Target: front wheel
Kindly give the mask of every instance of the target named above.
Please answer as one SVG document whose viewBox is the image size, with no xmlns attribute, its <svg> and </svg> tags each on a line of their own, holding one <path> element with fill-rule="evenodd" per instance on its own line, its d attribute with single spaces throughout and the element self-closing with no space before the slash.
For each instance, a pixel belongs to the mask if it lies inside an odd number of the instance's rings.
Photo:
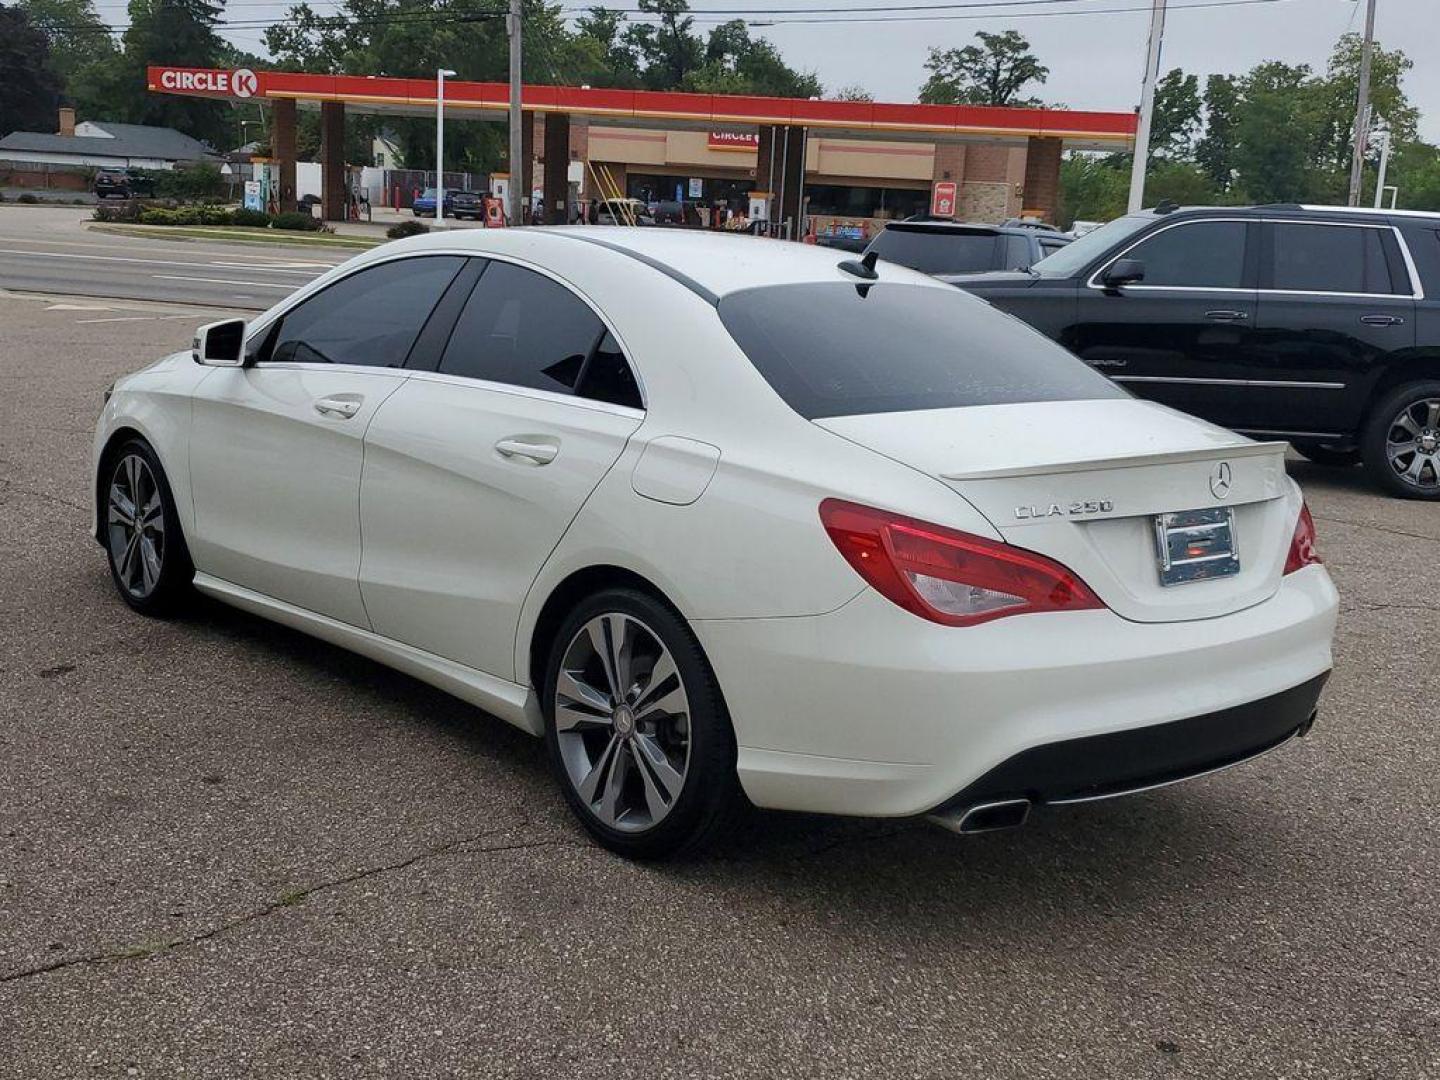
<svg viewBox="0 0 1440 1080">
<path fill-rule="evenodd" d="M 644 593 L 616 588 L 592 596 L 576 607 L 558 630 L 551 649 L 542 698 L 551 763 L 569 806 L 593 837 L 612 851 L 632 858 L 663 858 L 704 845 L 720 831 L 742 799 L 735 772 L 736 752 L 734 736 L 715 677 L 692 631 L 676 613 Z"/>
<path fill-rule="evenodd" d="M 1440 499 L 1440 381 L 1428 380 L 1401 385 L 1379 402 L 1367 422 L 1361 446 L 1367 471 L 1382 488 L 1399 497 L 1432 500 Z"/>
<path fill-rule="evenodd" d="M 128 606 L 142 614 L 159 615 L 171 612 L 188 591 L 193 571 L 171 492 L 158 458 L 147 444 L 137 439 L 124 444 L 109 460 L 103 474 L 104 481 L 102 519 L 109 564 L 115 586 Z"/>
</svg>

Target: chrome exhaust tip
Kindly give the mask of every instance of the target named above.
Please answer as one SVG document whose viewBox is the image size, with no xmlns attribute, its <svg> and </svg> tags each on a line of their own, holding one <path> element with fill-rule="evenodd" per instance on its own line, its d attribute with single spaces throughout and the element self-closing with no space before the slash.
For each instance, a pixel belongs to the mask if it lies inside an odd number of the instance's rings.
<svg viewBox="0 0 1440 1080">
<path fill-rule="evenodd" d="M 960 807 L 927 816 L 927 820 L 955 833 L 969 835 L 1019 827 L 1027 820 L 1032 804 L 1029 799 L 1012 799 L 976 804 L 969 807 Z"/>
</svg>

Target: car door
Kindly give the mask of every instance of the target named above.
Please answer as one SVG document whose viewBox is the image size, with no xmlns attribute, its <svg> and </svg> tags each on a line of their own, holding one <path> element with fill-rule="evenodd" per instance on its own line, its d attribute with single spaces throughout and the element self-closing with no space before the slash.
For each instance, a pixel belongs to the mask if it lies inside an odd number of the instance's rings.
<svg viewBox="0 0 1440 1080">
<path fill-rule="evenodd" d="M 1256 306 L 1254 263 L 1258 255 L 1258 225 L 1239 218 L 1185 219 L 1150 233 L 1103 262 L 1079 291 L 1075 325 L 1062 341 L 1088 363 L 1139 395 L 1229 426 L 1240 413 L 1239 402 L 1253 349 Z M 1113 288 L 1105 286 L 1105 272 L 1120 258 L 1139 260 L 1145 269 L 1142 281 Z"/>
<path fill-rule="evenodd" d="M 1415 299 L 1394 229 L 1387 223 L 1366 224 L 1308 220 L 1267 220 L 1261 266 L 1253 390 L 1247 397 L 1248 410 L 1235 426 L 1281 433 L 1352 434 L 1359 425 L 1370 390 L 1388 355 L 1415 343 Z"/>
<path fill-rule="evenodd" d="M 377 633 L 498 677 L 514 679 L 514 643 L 521 605 L 542 565 L 644 417 L 639 388 L 616 337 L 589 305 L 565 284 L 539 271 L 502 261 L 490 261 L 464 305 L 432 372 L 418 371 L 381 406 L 367 434 L 359 513 L 365 541 L 360 577 L 364 603 Z"/>
<path fill-rule="evenodd" d="M 380 405 L 406 381 L 403 364 L 424 322 L 465 260 L 458 256 L 424 256 L 392 260 L 359 270 L 301 301 L 251 336 L 247 367 L 215 369 L 194 394 L 190 473 L 197 515 L 191 553 L 199 571 L 353 625 L 368 627 L 359 589 L 360 543 L 359 495 L 364 433 Z"/>
</svg>

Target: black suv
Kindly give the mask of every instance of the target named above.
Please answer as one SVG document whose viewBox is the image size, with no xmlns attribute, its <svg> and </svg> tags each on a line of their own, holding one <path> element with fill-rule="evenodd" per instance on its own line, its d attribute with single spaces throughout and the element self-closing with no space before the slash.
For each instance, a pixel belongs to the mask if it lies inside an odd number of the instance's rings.
<svg viewBox="0 0 1440 1080">
<path fill-rule="evenodd" d="M 892 222 L 873 238 L 865 249 L 865 253 L 875 252 L 880 258 L 948 280 L 954 275 L 996 270 L 1019 270 L 1029 267 L 1070 243 L 1071 238 L 1053 229 L 1015 222 L 998 225 L 959 223 L 948 220 L 919 219 Z"/>
<path fill-rule="evenodd" d="M 134 197 L 152 197 L 154 193 L 154 180 L 134 170 L 110 170 L 101 170 L 96 173 L 93 188 L 94 194 L 100 199 L 115 197 L 126 199 Z"/>
<path fill-rule="evenodd" d="M 1286 205 L 1239 208 L 1166 208 L 1124 216 L 1080 238 L 1023 273 L 991 273 L 951 280 L 1036 327 L 1133 392 L 1247 434 L 1286 438 L 1311 461 L 1344 466 L 1362 461 L 1374 479 L 1393 495 L 1440 500 L 1440 214 Z"/>
</svg>

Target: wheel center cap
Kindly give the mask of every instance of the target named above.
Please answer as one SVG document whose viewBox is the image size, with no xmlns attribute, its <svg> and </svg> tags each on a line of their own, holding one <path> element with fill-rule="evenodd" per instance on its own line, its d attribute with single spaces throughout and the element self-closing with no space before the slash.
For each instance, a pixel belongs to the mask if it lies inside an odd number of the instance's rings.
<svg viewBox="0 0 1440 1080">
<path fill-rule="evenodd" d="M 635 717 L 629 706 L 621 705 L 613 712 L 612 719 L 616 734 L 624 738 L 629 738 L 635 731 Z"/>
<path fill-rule="evenodd" d="M 1422 450 L 1427 453 L 1434 453 L 1440 446 L 1440 434 L 1426 429 L 1422 434 L 1419 440 L 1419 445 Z"/>
</svg>

